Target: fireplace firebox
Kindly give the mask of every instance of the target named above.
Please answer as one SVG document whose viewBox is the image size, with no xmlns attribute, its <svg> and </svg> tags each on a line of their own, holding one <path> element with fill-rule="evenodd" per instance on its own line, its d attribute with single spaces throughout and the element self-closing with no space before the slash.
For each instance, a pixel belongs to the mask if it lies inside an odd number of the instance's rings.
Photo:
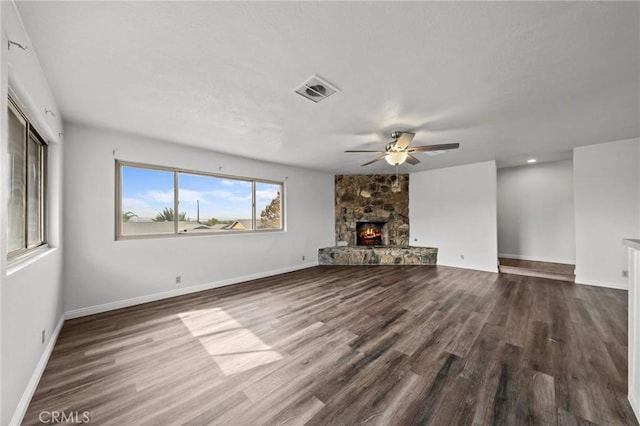
<svg viewBox="0 0 640 426">
<path fill-rule="evenodd" d="M 379 245 L 387 245 L 386 226 L 386 222 L 356 222 L 356 245 L 363 245 L 372 246 Z"/>
</svg>

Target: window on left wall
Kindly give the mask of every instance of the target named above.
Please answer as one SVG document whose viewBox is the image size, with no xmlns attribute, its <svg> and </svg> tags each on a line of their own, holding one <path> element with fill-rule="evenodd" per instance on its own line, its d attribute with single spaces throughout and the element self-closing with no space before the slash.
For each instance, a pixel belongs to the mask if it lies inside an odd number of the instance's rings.
<svg viewBox="0 0 640 426">
<path fill-rule="evenodd" d="M 41 246 L 46 243 L 46 171 L 47 145 L 24 113 L 13 99 L 9 96 L 8 107 L 8 165 L 7 169 L 9 186 L 7 213 L 7 255 L 9 259 L 17 257 Z"/>
</svg>

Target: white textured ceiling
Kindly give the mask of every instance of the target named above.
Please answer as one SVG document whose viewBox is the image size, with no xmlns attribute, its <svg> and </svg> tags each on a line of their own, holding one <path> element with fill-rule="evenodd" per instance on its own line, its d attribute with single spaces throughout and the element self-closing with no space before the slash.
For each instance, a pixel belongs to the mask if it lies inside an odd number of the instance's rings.
<svg viewBox="0 0 640 426">
<path fill-rule="evenodd" d="M 16 3 L 32 43 L 66 120 L 111 128 L 242 156 L 338 173 L 388 172 L 394 170 L 384 162 L 361 168 L 373 155 L 343 153 L 347 149 L 382 149 L 391 130 L 417 130 L 414 145 L 459 142 L 462 148 L 440 155 L 417 154 L 423 163 L 417 166 L 403 165 L 401 171 L 410 172 L 495 159 L 502 164 L 517 164 L 529 157 L 565 158 L 573 147 L 640 136 L 640 4 L 636 2 L 143 2 L 28 2 Z M 316 72 L 342 91 L 316 105 L 292 91 Z"/>
</svg>

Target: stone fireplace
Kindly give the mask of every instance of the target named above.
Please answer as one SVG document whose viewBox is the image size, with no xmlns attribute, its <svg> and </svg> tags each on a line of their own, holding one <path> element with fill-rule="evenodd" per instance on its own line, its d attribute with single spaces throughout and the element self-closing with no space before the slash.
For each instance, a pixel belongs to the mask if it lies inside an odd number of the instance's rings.
<svg viewBox="0 0 640 426">
<path fill-rule="evenodd" d="M 335 175 L 335 232 L 336 246 L 318 249 L 318 260 L 320 265 L 436 265 L 438 248 L 429 247 L 414 247 L 409 245 L 409 175 Z"/>
<path fill-rule="evenodd" d="M 384 224 L 382 243 L 373 245 L 409 246 L 409 175 L 389 175 L 376 174 L 372 175 L 335 175 L 335 236 L 337 244 L 346 244 L 350 246 L 359 246 L 357 235 L 359 222 Z"/>
</svg>

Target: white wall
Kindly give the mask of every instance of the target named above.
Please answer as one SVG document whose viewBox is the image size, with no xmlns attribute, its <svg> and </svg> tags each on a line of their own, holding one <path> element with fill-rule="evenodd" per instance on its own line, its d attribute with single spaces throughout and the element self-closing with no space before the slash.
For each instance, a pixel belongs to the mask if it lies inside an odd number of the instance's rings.
<svg viewBox="0 0 640 426">
<path fill-rule="evenodd" d="M 62 263 L 62 242 L 60 238 L 62 149 L 59 134 L 62 130 L 62 123 L 50 89 L 12 2 L 1 2 L 2 26 L 2 75 L 0 95 L 0 109 L 2 116 L 2 132 L 0 136 L 0 172 L 7 173 L 7 132 L 6 119 L 8 82 L 49 145 L 49 162 L 47 195 L 49 202 L 48 238 L 52 248 L 42 250 L 38 256 L 30 258 L 29 262 L 6 264 L 6 228 L 8 180 L 4 174 L 2 178 L 0 224 L 0 301 L 1 305 L 0 324 L 0 349 L 1 402 L 0 424 L 18 423 L 25 410 L 51 348 L 52 340 L 61 323 L 63 312 L 61 271 Z M 7 38 L 28 46 L 28 50 L 23 51 L 14 47 L 7 51 Z M 46 330 L 46 342 L 41 342 L 41 330 Z M 45 109 L 53 111 L 56 117 L 45 113 Z"/>
<path fill-rule="evenodd" d="M 6 107 L 8 83 L 7 51 L 4 49 L 0 49 L 0 173 L 3 173 L 3 165 L 6 164 L 8 148 L 7 141 L 7 114 L 2 112 Z M 6 258 L 1 247 L 6 247 L 7 241 L 7 217 L 5 210 L 1 210 L 0 217 L 0 382 L 2 384 L 3 357 L 2 359 L 3 345 L 3 335 L 2 331 L 3 327 L 2 314 L 2 290 L 6 276 Z M 0 6 L 0 38 L 0 46 L 6 46 L 8 42 L 2 23 L 4 19 L 3 7 Z M 8 190 L 9 190 L 3 182 L 0 187 L 0 209 L 6 208 Z M 3 410 L 4 401 L 2 387 L 0 383 L 0 425 L 4 421 Z M 0 179 L 0 183 L 5 181 Z"/>
<path fill-rule="evenodd" d="M 501 257 L 571 264 L 575 264 L 575 236 L 573 190 L 573 161 L 564 161 L 544 163 L 498 169 L 497 180 L 498 251 Z"/>
<path fill-rule="evenodd" d="M 65 123 L 65 206 L 69 214 L 65 216 L 65 239 L 67 246 L 65 261 L 65 305 L 69 316 L 76 316 L 162 297 L 295 269 L 317 264 L 317 248 L 332 245 L 334 237 L 334 179 L 332 175 L 235 157 L 121 133 L 101 130 L 81 125 Z M 213 172 L 219 172 L 230 175 L 285 181 L 287 232 L 175 237 L 114 241 L 115 165 L 115 159 Z M 182 275 L 182 285 L 176 285 L 174 278 Z"/>
<path fill-rule="evenodd" d="M 473 269 L 497 272 L 497 221 L 496 200 L 497 186 L 495 161 L 486 162 L 410 174 L 410 241 L 412 245 L 438 247 L 438 264 Z"/>
<path fill-rule="evenodd" d="M 634 411 L 637 418 L 640 417 L 640 310 L 640 243 L 640 239 L 635 239 L 635 241 L 628 240 L 624 243 L 628 246 L 629 271 L 628 314 L 628 399 Z"/>
<path fill-rule="evenodd" d="M 632 238 L 640 233 L 638 217 L 640 216 L 640 154 L 640 139 L 636 138 L 628 140 L 612 142 L 576 148 L 574 152 L 574 185 L 576 244 L 576 283 L 622 288 L 628 288 L 627 278 L 623 277 L 622 271 L 628 269 L 627 249 L 622 244 L 623 238 Z"/>
</svg>

